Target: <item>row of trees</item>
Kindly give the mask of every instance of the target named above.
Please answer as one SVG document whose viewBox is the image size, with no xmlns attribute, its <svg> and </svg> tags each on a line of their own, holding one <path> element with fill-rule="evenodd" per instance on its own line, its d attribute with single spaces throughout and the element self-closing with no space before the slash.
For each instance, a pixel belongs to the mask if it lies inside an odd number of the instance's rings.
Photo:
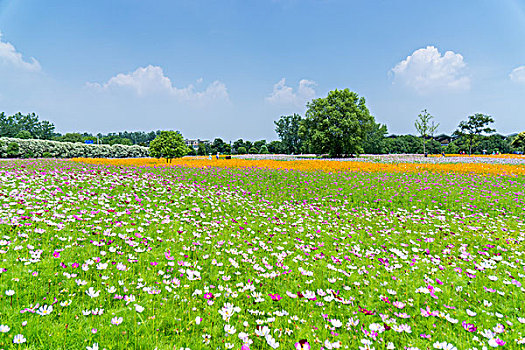
<svg viewBox="0 0 525 350">
<path fill-rule="evenodd" d="M 439 125 L 434 122 L 434 117 L 425 109 L 418 116 L 414 125 L 419 136 L 407 135 L 398 136 L 394 135 L 387 136 L 388 132 L 386 125 L 378 124 L 367 108 L 365 99 L 347 89 L 329 91 L 328 97 L 315 99 L 307 103 L 307 110 L 304 118 L 298 114 L 282 116 L 275 123 L 275 130 L 280 140 L 267 143 L 266 140 L 248 141 L 241 139 L 228 143 L 217 137 L 213 142 L 200 142 L 197 149 L 177 146 L 181 152 L 192 155 L 225 154 L 259 154 L 272 153 L 289 154 L 312 153 L 326 155 L 331 157 L 352 156 L 361 154 L 412 153 L 434 154 L 443 152 L 448 153 L 507 153 L 525 151 L 525 133 L 507 137 L 497 134 L 490 126 L 494 121 L 491 116 L 477 113 L 460 122 L 456 131 L 451 136 L 443 135 L 434 136 Z M 0 137 L 8 137 L 22 139 L 38 139 L 80 143 L 90 142 L 111 145 L 135 145 L 148 146 L 162 135 L 161 131 L 141 132 L 125 132 L 93 135 L 89 133 L 67 133 L 63 135 L 55 132 L 55 126 L 47 121 L 40 121 L 35 113 L 24 115 L 20 113 L 10 116 L 0 113 Z M 169 138 L 164 134 L 163 139 Z M 174 135 L 168 137 L 173 140 Z"/>
<path fill-rule="evenodd" d="M 30 113 L 26 115 L 19 112 L 13 115 L 6 115 L 3 111 L 0 114 L 0 137 L 23 139 L 32 139 L 51 140 L 64 142 L 81 143 L 85 143 L 85 141 L 91 141 L 95 143 L 110 145 L 120 144 L 121 145 L 132 145 L 149 146 L 150 142 L 156 138 L 160 133 L 160 131 L 142 132 L 143 131 L 133 132 L 123 132 L 103 134 L 101 133 L 94 135 L 90 133 L 71 133 L 61 134 L 55 131 L 55 126 L 51 122 L 43 120 L 41 121 L 35 113 Z"/>
<path fill-rule="evenodd" d="M 347 89 L 331 91 L 326 98 L 315 99 L 307 104 L 307 110 L 304 118 L 297 114 L 282 116 L 275 123 L 275 130 L 281 141 L 281 149 L 288 154 L 308 153 L 325 154 L 334 157 L 358 155 L 362 153 L 373 154 L 429 153 L 433 154 L 446 153 L 466 153 L 471 154 L 525 152 L 525 134 L 514 135 L 507 137 L 494 133 L 495 129 L 489 127 L 495 120 L 490 116 L 477 113 L 460 122 L 457 129 L 451 136 L 439 135 L 440 142 L 435 139 L 434 135 L 439 125 L 434 122 L 434 117 L 424 109 L 418 116 L 414 125 L 419 137 L 411 135 L 387 136 L 387 126 L 375 122 L 365 104 L 365 100 Z"/>
</svg>

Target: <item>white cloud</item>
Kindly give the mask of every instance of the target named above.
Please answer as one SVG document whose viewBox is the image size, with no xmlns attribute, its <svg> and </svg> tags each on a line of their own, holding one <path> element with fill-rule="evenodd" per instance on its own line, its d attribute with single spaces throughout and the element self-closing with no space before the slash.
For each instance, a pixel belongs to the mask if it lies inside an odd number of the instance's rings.
<svg viewBox="0 0 525 350">
<path fill-rule="evenodd" d="M 295 90 L 291 87 L 286 85 L 286 81 L 283 77 L 279 82 L 274 85 L 273 90 L 270 96 L 266 97 L 266 101 L 274 105 L 283 106 L 304 107 L 307 102 L 314 98 L 316 93 L 314 88 L 317 84 L 313 81 L 304 79 L 299 82 L 299 87 Z"/>
<path fill-rule="evenodd" d="M 510 79 L 513 81 L 521 83 L 525 83 L 525 66 L 521 66 L 516 68 L 509 74 Z"/>
<path fill-rule="evenodd" d="M 225 84 L 219 81 L 215 81 L 207 86 L 203 91 L 197 91 L 192 83 L 185 88 L 178 88 L 174 86 L 169 78 L 165 76 L 161 67 L 149 65 L 146 67 L 140 67 L 133 72 L 126 74 L 121 73 L 111 78 L 105 83 L 101 84 L 97 83 L 87 83 L 87 86 L 101 90 L 113 90 L 130 89 L 140 96 L 155 95 L 166 95 L 177 98 L 182 101 L 201 101 L 218 100 L 229 101 L 229 96 Z"/>
<path fill-rule="evenodd" d="M 412 88 L 421 93 L 436 91 L 462 91 L 470 89 L 470 78 L 465 74 L 466 64 L 461 55 L 448 50 L 443 56 L 434 46 L 428 46 L 425 48 L 419 49 L 414 52 L 404 60 L 397 64 L 392 70 L 395 81 L 400 82 Z"/>
<path fill-rule="evenodd" d="M 14 68 L 21 69 L 27 71 L 40 71 L 41 67 L 38 61 L 34 58 L 30 58 L 29 62 L 24 60 L 21 53 L 17 52 L 15 48 L 11 43 L 2 41 L 2 35 L 0 32 L 0 64 L 4 64 Z"/>
</svg>

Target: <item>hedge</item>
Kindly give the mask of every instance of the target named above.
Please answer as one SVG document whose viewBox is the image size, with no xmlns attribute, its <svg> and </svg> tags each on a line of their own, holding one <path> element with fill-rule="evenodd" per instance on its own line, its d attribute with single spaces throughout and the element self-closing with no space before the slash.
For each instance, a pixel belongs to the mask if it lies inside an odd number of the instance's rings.
<svg viewBox="0 0 525 350">
<path fill-rule="evenodd" d="M 0 158 L 62 158 L 86 157 L 87 158 L 128 158 L 149 157 L 149 148 L 136 145 L 131 146 L 123 145 L 100 145 L 64 142 L 34 139 L 21 139 L 0 137 Z"/>
</svg>

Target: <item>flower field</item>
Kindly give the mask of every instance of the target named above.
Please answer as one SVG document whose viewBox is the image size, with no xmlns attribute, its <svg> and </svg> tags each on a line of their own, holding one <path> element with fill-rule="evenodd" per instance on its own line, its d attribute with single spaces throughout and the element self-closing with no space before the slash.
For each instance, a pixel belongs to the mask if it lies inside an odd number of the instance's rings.
<svg viewBox="0 0 525 350">
<path fill-rule="evenodd" d="M 75 161 L 55 160 L 0 161 L 0 348 L 57 349 L 395 349 L 517 349 L 525 347 L 525 165 L 519 164 L 469 163 L 412 164 L 371 162 L 208 160 L 175 160 L 171 167 L 154 160 L 99 160 L 79 159 Z"/>
</svg>

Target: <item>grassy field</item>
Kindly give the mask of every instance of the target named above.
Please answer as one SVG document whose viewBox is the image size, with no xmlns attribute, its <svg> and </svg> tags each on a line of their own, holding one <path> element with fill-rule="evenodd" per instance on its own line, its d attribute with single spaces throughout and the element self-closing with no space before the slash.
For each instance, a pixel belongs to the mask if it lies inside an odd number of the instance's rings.
<svg viewBox="0 0 525 350">
<path fill-rule="evenodd" d="M 214 163 L 212 168 L 196 163 L 154 167 L 130 161 L 78 161 L 28 160 L 0 162 L 0 348 L 57 349 L 288 349 L 446 349 L 521 348 L 525 342 L 525 256 L 525 180 L 523 166 L 490 164 L 449 165 L 445 164 L 388 164 L 348 162 L 344 170 L 339 163 L 290 169 L 268 163 Z"/>
</svg>

